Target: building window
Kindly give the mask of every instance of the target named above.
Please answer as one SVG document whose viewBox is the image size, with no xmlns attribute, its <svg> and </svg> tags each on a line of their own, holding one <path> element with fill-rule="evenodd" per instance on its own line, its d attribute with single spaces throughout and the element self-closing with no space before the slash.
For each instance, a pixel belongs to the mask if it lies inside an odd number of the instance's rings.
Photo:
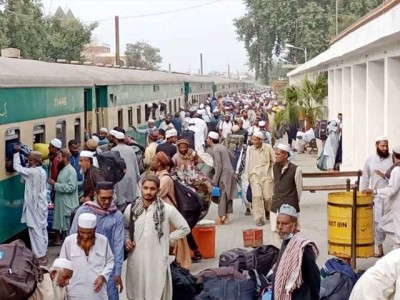
<svg viewBox="0 0 400 300">
<path fill-rule="evenodd" d="M 45 132 L 45 125 L 41 124 L 43 125 L 35 125 L 33 129 L 33 143 L 46 143 Z"/>
<path fill-rule="evenodd" d="M 74 130 L 75 140 L 80 141 L 78 142 L 82 143 L 81 130 L 81 122 L 80 118 L 76 118 L 74 122 Z"/>
<path fill-rule="evenodd" d="M 17 128 L 11 128 L 6 130 L 5 139 L 5 145 L 6 161 L 5 165 L 6 173 L 9 174 L 13 172 L 14 172 L 13 167 L 13 154 L 14 144 L 15 144 L 20 142 L 20 130 Z"/>
<path fill-rule="evenodd" d="M 118 111 L 118 126 L 123 128 L 123 111 L 124 110 L 120 109 Z"/>
<path fill-rule="evenodd" d="M 141 122 L 141 106 L 139 106 L 141 105 L 137 106 L 136 111 L 136 120 L 137 124 L 141 124 L 142 120 Z"/>
<path fill-rule="evenodd" d="M 160 88 L 158 84 L 154 84 L 156 85 L 153 85 L 153 92 L 159 92 Z"/>
<path fill-rule="evenodd" d="M 130 126 L 130 128 L 133 124 L 133 116 L 132 107 L 128 107 L 128 126 Z"/>
<path fill-rule="evenodd" d="M 62 146 L 65 147 L 66 145 L 66 121 L 62 120 L 64 121 L 57 121 L 56 126 L 56 138 L 57 138 L 62 141 Z"/>
</svg>

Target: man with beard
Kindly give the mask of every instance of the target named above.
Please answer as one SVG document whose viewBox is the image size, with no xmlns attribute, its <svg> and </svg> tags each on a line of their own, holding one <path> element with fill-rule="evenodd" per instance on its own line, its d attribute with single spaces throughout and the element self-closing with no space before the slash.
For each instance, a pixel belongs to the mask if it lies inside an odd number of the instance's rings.
<svg viewBox="0 0 400 300">
<path fill-rule="evenodd" d="M 159 129 L 163 129 L 167 131 L 169 129 L 176 129 L 172 123 L 171 120 L 172 122 L 172 116 L 171 114 L 167 114 L 165 117 L 165 119 L 160 123 L 159 128 Z"/>
<path fill-rule="evenodd" d="M 366 160 L 361 180 L 360 190 L 364 191 L 369 188 L 374 190 L 386 187 L 389 183 L 383 174 L 392 166 L 392 158 L 389 152 L 388 137 L 381 136 L 375 140 L 376 153 L 372 155 Z M 387 198 L 382 195 L 374 195 L 374 212 L 375 244 L 377 248 L 375 255 L 377 257 L 381 257 L 384 255 L 383 250 L 383 243 L 385 239 L 385 233 L 380 229 L 379 225 L 385 210 L 385 203 Z"/>
<path fill-rule="evenodd" d="M 128 205 L 124 213 L 125 239 L 125 249 L 129 252 L 127 262 L 126 280 L 129 284 L 126 289 L 128 299 L 155 299 L 172 300 L 172 282 L 170 268 L 170 263 L 168 257 L 170 246 L 175 244 L 179 240 L 186 236 L 190 231 L 188 224 L 176 208 L 160 199 L 157 195 L 160 187 L 160 182 L 156 175 L 148 175 L 143 180 L 141 191 L 142 196 L 133 204 Z M 170 225 L 174 226 L 175 230 L 170 233 Z"/>
<path fill-rule="evenodd" d="M 79 199 L 80 203 L 85 203 L 85 202 L 94 200 L 95 189 L 98 182 L 104 181 L 104 178 L 99 169 L 93 165 L 93 152 L 84 150 L 80 154 L 79 164 L 81 172 L 84 174 L 83 189 L 83 196 Z"/>
<path fill-rule="evenodd" d="M 71 235 L 66 238 L 63 244 L 60 254 L 60 258 L 65 258 L 71 261 L 73 265 L 74 273 L 69 285 L 66 287 L 67 299 L 72 300 L 108 300 L 106 284 L 114 267 L 114 256 L 107 238 L 101 234 L 96 233 L 96 215 L 89 213 L 82 213 L 78 219 L 78 228 L 77 233 Z"/>
<path fill-rule="evenodd" d="M 218 108 L 215 108 L 213 111 L 213 113 L 210 118 L 209 129 L 209 131 L 213 131 L 217 132 L 218 131 L 217 126 L 218 124 L 221 120 L 220 115 Z"/>
<path fill-rule="evenodd" d="M 224 139 L 230 134 L 232 133 L 232 128 L 233 124 L 231 120 L 231 116 L 230 113 L 226 112 L 224 116 L 224 120 L 219 123 L 218 128 L 220 136 Z"/>
<path fill-rule="evenodd" d="M 96 189 L 95 200 L 87 202 L 78 209 L 71 226 L 71 234 L 78 232 L 78 220 L 80 215 L 84 213 L 91 213 L 95 215 L 97 219 L 96 233 L 106 236 L 114 255 L 114 268 L 107 283 L 107 292 L 109 300 L 119 300 L 118 287 L 120 287 L 119 292 L 121 293 L 123 289 L 121 275 L 124 258 L 124 229 L 123 216 L 114 203 L 112 203 L 113 195 L 113 183 L 104 181 L 102 182 L 97 182 Z"/>
<path fill-rule="evenodd" d="M 53 221 L 53 228 L 55 231 L 55 236 L 54 245 L 61 245 L 62 241 L 60 237 L 60 231 L 62 231 L 64 236 L 67 236 L 70 228 L 70 217 L 73 210 L 79 205 L 78 196 L 77 175 L 75 169 L 70 163 L 70 152 L 66 149 L 62 149 L 58 155 L 59 162 L 58 163 L 59 173 L 56 181 L 50 178 L 48 180 L 48 184 L 52 185 L 55 192 L 55 201 Z"/>
<path fill-rule="evenodd" d="M 32 251 L 38 258 L 41 265 L 47 265 L 47 260 L 46 255 L 48 243 L 47 222 L 48 209 L 47 204 L 46 173 L 42 167 L 42 156 L 41 152 L 31 151 L 28 157 L 28 168 L 22 167 L 19 153 L 21 146 L 16 144 L 14 145 L 13 166 L 14 170 L 20 174 L 25 183 L 24 200 L 21 221 L 21 223 L 26 223 L 28 230 Z"/>
<path fill-rule="evenodd" d="M 257 226 L 261 226 L 265 225 L 265 221 L 270 219 L 270 214 L 271 198 L 273 190 L 273 166 L 275 162 L 275 154 L 271 146 L 264 143 L 264 135 L 261 131 L 257 131 L 252 135 L 251 140 L 252 144 L 249 148 L 247 156 L 246 166 L 247 176 L 249 178 L 252 194 L 253 215 Z"/>
<path fill-rule="evenodd" d="M 43 280 L 38 282 L 35 290 L 33 294 L 27 300 L 65 300 L 65 288 L 68 284 L 73 275 L 73 268 L 72 263 L 68 260 L 64 258 L 56 258 L 49 272 L 46 267 L 41 267 L 43 274 Z"/>
<path fill-rule="evenodd" d="M 49 152 L 49 172 L 48 177 L 53 180 L 55 181 L 57 180 L 58 172 L 59 172 L 58 165 L 58 153 L 62 147 L 62 143 L 60 139 L 55 138 L 51 140 L 51 141 L 48 148 Z M 51 193 L 51 201 L 54 203 L 55 192 L 52 188 Z"/>
<path fill-rule="evenodd" d="M 218 206 L 218 217 L 216 220 L 216 225 L 229 224 L 229 214 L 233 214 L 233 199 L 236 194 L 236 180 L 231 161 L 231 155 L 227 148 L 219 143 L 219 135 L 215 132 L 209 132 L 207 143 L 210 148 L 210 152 L 209 152 L 213 159 L 215 172 L 212 182 L 213 186 L 218 186 L 220 189 L 220 198 Z"/>
<path fill-rule="evenodd" d="M 284 204 L 288 204 L 296 209 L 298 216 L 297 224 L 299 224 L 299 218 L 300 208 L 299 204 L 302 192 L 302 172 L 300 168 L 289 161 L 290 152 L 291 148 L 289 146 L 279 143 L 275 150 L 275 163 L 273 167 L 273 172 L 274 184 L 270 212 L 270 220 L 273 245 L 280 248 L 281 242 L 276 225 L 277 223 L 277 213 L 279 208 Z"/>
<path fill-rule="evenodd" d="M 176 148 L 175 143 L 177 140 L 177 131 L 174 129 L 170 129 L 166 131 L 166 142 L 157 146 L 156 151 L 156 153 L 161 152 L 161 151 L 168 155 L 171 158 L 175 155 L 177 151 Z"/>
<path fill-rule="evenodd" d="M 203 144 L 204 144 L 207 135 L 208 129 L 206 122 L 201 118 L 201 115 L 198 111 L 196 106 L 189 108 L 190 117 L 191 119 L 190 121 L 195 123 L 196 126 L 199 130 L 199 137 Z"/>
<path fill-rule="evenodd" d="M 197 164 L 198 157 L 196 153 L 193 149 L 189 149 L 189 143 L 186 139 L 181 139 L 176 142 L 176 144 L 178 151 L 173 157 L 172 160 L 175 166 L 176 170 L 181 171 L 187 171 L 193 169 Z"/>
<path fill-rule="evenodd" d="M 99 146 L 108 144 L 109 142 L 108 137 L 107 139 L 108 133 L 108 132 L 107 128 L 103 127 L 104 128 L 100 128 L 99 133 L 99 140 L 98 144 Z"/>
<path fill-rule="evenodd" d="M 247 131 L 250 127 L 251 125 L 250 121 L 248 117 L 248 114 L 246 109 L 243 109 L 241 112 L 241 120 L 243 121 L 242 124 L 242 128 Z"/>
<path fill-rule="evenodd" d="M 380 222 L 378 225 L 381 231 L 387 233 L 394 234 L 394 248 L 400 248 L 400 147 L 394 147 L 392 157 L 393 164 L 386 173 L 385 176 L 388 180 L 388 185 L 384 187 L 375 190 L 370 188 L 364 189 L 363 193 L 369 194 L 373 194 L 374 196 L 383 197 L 385 199 L 384 203 L 387 203 L 387 207 L 384 207 L 384 213 Z M 384 174 L 379 174 L 382 176 Z"/>
</svg>

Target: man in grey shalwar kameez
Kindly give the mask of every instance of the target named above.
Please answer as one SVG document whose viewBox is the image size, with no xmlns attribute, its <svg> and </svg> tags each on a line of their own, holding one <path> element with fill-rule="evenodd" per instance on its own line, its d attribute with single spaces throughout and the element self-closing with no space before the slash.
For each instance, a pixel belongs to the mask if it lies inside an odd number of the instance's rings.
<svg viewBox="0 0 400 300">
<path fill-rule="evenodd" d="M 46 255 L 48 243 L 47 224 L 47 213 L 48 215 L 46 181 L 47 177 L 46 173 L 42 167 L 42 156 L 40 152 L 32 151 L 28 158 L 28 167 L 22 167 L 19 153 L 20 149 L 19 145 L 14 146 L 13 166 L 14 170 L 20 174 L 25 183 L 24 201 L 22 213 L 21 223 L 27 223 L 32 250 L 33 253 L 38 257 L 39 261 L 42 265 L 47 265 L 47 260 Z"/>
<path fill-rule="evenodd" d="M 207 143 L 211 148 L 210 155 L 213 157 L 215 173 L 212 181 L 213 185 L 219 187 L 221 193 L 218 208 L 218 217 L 216 221 L 216 225 L 225 224 L 229 224 L 229 218 L 228 214 L 233 214 L 233 199 L 236 194 L 236 180 L 234 171 L 232 167 L 231 159 L 231 155 L 227 148 L 219 143 L 219 134 L 215 132 L 211 131 L 208 135 Z"/>
<path fill-rule="evenodd" d="M 126 171 L 125 175 L 120 182 L 115 185 L 116 203 L 117 206 L 120 211 L 124 210 L 127 204 L 136 202 L 134 201 L 139 195 L 139 189 L 138 185 L 141 178 L 138 166 L 137 158 L 135 152 L 133 148 L 125 144 L 124 140 L 125 136 L 122 132 L 118 132 L 114 135 L 117 141 L 117 145 L 110 150 L 113 151 L 118 151 L 120 155 L 124 160 L 126 165 Z"/>
</svg>

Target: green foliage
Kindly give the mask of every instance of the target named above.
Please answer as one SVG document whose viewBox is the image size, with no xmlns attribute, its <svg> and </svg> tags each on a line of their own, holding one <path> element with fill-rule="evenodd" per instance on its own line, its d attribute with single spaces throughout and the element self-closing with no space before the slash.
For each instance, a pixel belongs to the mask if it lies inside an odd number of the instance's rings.
<svg viewBox="0 0 400 300">
<path fill-rule="evenodd" d="M 162 62 L 162 58 L 159 53 L 161 53 L 159 49 L 152 46 L 143 41 L 133 44 L 129 43 L 126 46 L 125 54 L 127 57 L 127 66 L 131 66 L 136 67 L 143 68 L 151 70 L 157 70 L 161 67 L 158 64 Z"/>
<path fill-rule="evenodd" d="M 291 44 L 301 48 L 307 48 L 308 60 L 327 49 L 330 41 L 335 33 L 336 22 L 335 13 L 336 0 L 244 0 L 247 10 L 244 16 L 233 21 L 239 40 L 243 42 L 247 51 L 249 68 L 255 71 L 256 79 L 260 79 L 261 83 L 268 84 L 270 77 L 270 71 L 273 65 L 272 55 L 279 55 L 285 44 Z M 339 29 L 342 30 L 380 4 L 383 0 L 337 0 L 339 4 Z M 289 60 L 295 63 L 304 61 L 304 52 L 297 49 L 290 49 Z"/>
<path fill-rule="evenodd" d="M 297 124 L 301 115 L 307 120 L 308 127 L 313 127 L 317 121 L 322 119 L 326 116 L 327 108 L 324 104 L 324 101 L 327 96 L 327 78 L 326 74 L 320 74 L 317 78 L 315 82 L 310 81 L 307 77 L 304 77 L 300 86 L 293 86 L 293 85 L 285 87 L 279 94 L 279 98 L 285 105 L 285 109 L 279 112 L 275 117 L 276 124 L 283 122 L 287 124 Z"/>
<path fill-rule="evenodd" d="M 96 23 L 88 25 L 83 25 L 78 19 L 70 19 L 62 20 L 51 16 L 46 22 L 47 36 L 47 42 L 45 46 L 45 51 L 46 57 L 52 60 L 59 58 L 70 60 L 81 60 L 81 52 L 84 45 L 90 43 L 92 31 L 97 27 Z"/>
<path fill-rule="evenodd" d="M 92 32 L 98 24 L 83 25 L 78 19 L 59 19 L 54 17 L 46 18 L 42 12 L 42 3 L 38 0 L 0 0 L 0 4 L 3 8 L 3 12 L 0 12 L 0 48 L 11 47 L 21 49 L 21 56 L 26 59 L 49 60 L 54 60 L 58 58 L 63 58 L 69 60 L 80 60 L 83 46 L 90 42 Z"/>
</svg>

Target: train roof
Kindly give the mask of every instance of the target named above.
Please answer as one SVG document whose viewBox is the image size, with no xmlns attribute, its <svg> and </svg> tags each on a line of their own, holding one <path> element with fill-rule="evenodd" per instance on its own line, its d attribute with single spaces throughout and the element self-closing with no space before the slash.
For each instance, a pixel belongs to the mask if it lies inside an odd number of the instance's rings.
<svg viewBox="0 0 400 300">
<path fill-rule="evenodd" d="M 93 80 L 75 73 L 66 73 L 64 69 L 57 64 L 39 61 L 0 57 L 0 87 L 78 87 L 93 86 Z"/>
<path fill-rule="evenodd" d="M 188 74 L 172 73 L 181 78 L 185 81 L 183 82 L 196 83 L 196 82 L 203 83 L 212 83 L 214 82 L 212 78 L 210 76 L 204 75 L 192 75 Z"/>
</svg>

